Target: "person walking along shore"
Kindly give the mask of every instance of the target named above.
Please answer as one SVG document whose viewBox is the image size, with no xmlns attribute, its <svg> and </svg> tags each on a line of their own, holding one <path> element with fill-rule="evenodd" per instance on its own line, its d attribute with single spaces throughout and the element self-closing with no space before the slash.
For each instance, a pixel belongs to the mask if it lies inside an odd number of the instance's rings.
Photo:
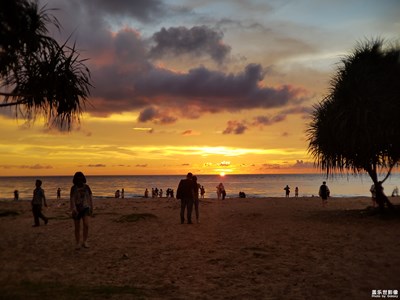
<svg viewBox="0 0 400 300">
<path fill-rule="evenodd" d="M 33 215 L 34 217 L 34 223 L 33 227 L 37 227 L 41 225 L 40 224 L 39 218 L 40 219 L 44 220 L 45 225 L 47 225 L 49 219 L 42 213 L 42 203 L 47 208 L 47 204 L 44 190 L 41 188 L 42 182 L 42 181 L 38 179 L 35 183 L 36 188 L 33 192 L 33 197 L 31 202 Z"/>
<path fill-rule="evenodd" d="M 92 193 L 91 189 L 86 183 L 86 178 L 82 172 L 76 172 L 73 178 L 73 186 L 71 187 L 70 198 L 70 206 L 72 213 L 72 217 L 74 221 L 75 233 L 76 245 L 76 249 L 80 249 L 80 221 L 82 218 L 83 224 L 83 241 L 82 246 L 85 248 L 90 248 L 87 242 L 89 230 L 89 215 L 91 215 L 93 210 Z"/>
</svg>

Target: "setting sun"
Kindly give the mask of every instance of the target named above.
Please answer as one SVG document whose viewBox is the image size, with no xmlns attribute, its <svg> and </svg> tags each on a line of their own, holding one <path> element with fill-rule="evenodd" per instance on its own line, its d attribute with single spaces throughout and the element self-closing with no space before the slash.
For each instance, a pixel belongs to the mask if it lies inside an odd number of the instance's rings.
<svg viewBox="0 0 400 300">
<path fill-rule="evenodd" d="M 220 176 L 223 177 L 225 176 L 225 172 L 220 172 Z"/>
</svg>

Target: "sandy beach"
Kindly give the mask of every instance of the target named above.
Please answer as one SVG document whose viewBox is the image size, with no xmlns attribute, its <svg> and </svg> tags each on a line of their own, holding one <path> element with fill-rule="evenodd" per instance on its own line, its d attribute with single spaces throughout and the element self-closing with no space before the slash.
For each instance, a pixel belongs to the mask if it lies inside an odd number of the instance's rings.
<svg viewBox="0 0 400 300">
<path fill-rule="evenodd" d="M 29 202 L 12 202 L 0 201 L 0 287 L 0 299 L 244 299 L 371 299 L 373 290 L 400 290 L 400 217 L 371 215 L 364 210 L 370 203 L 370 198 L 331 198 L 327 206 L 322 208 L 319 198 L 288 198 L 228 199 L 224 200 L 208 199 L 200 200 L 200 224 L 180 224 L 178 200 L 172 199 L 95 199 L 94 215 L 90 220 L 89 249 L 74 250 L 73 221 L 68 217 L 68 200 L 48 199 L 49 207 L 43 211 L 50 218 L 49 225 L 32 228 L 33 220 Z M 391 198 L 394 204 L 399 205 L 400 198 Z"/>
</svg>

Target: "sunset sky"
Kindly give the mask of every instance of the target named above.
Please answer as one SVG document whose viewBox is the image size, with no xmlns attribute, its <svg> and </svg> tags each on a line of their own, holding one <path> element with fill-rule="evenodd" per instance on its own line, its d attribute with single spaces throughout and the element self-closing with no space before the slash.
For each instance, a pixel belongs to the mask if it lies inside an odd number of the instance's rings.
<svg viewBox="0 0 400 300">
<path fill-rule="evenodd" d="M 321 100 L 328 91 L 329 80 L 341 58 L 352 50 L 358 41 L 379 37 L 398 42 L 400 30 L 400 0 L 281 0 L 219 0 L 68 0 L 41 0 L 39 5 L 59 9 L 53 12 L 62 25 L 61 33 L 51 27 L 51 36 L 64 43 L 70 35 L 70 44 L 75 43 L 91 72 L 94 87 L 91 91 L 90 105 L 79 124 L 69 133 L 46 129 L 40 120 L 29 126 L 9 109 L 0 109 L 0 168 L 2 176 L 21 175 L 70 175 L 79 170 L 89 175 L 112 174 L 184 174 L 190 171 L 197 174 L 299 173 L 317 172 L 307 151 L 306 128 L 313 105 Z"/>
</svg>

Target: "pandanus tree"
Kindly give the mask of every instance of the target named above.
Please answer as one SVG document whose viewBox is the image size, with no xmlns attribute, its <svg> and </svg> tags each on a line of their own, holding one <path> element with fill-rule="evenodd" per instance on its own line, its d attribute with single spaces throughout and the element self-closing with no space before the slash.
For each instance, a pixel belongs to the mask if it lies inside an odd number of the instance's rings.
<svg viewBox="0 0 400 300">
<path fill-rule="evenodd" d="M 60 45 L 57 41 L 48 35 L 48 26 L 52 25 L 60 30 L 60 24 L 47 7 L 39 8 L 37 1 L 23 0 L 1 0 L 0 5 L 0 95 L 2 101 L 0 107 L 15 107 L 17 117 L 21 116 L 30 122 L 40 116 L 44 117 L 47 125 L 69 130 L 74 122 L 79 122 L 81 115 L 85 108 L 90 92 L 90 71 L 85 65 L 85 59 L 81 59 L 74 45 L 70 48 L 66 43 Z"/>
<path fill-rule="evenodd" d="M 381 39 L 359 43 L 353 52 L 342 59 L 331 81 L 328 95 L 318 104 L 314 108 L 311 121 L 308 127 L 309 153 L 314 157 L 316 165 L 329 174 L 349 172 L 355 174 L 366 172 L 371 177 L 376 189 L 376 199 L 381 210 L 386 206 L 393 207 L 383 191 L 382 184 L 390 175 L 394 167 L 398 166 L 400 157 L 400 47 L 396 45 L 386 45 Z"/>
</svg>

